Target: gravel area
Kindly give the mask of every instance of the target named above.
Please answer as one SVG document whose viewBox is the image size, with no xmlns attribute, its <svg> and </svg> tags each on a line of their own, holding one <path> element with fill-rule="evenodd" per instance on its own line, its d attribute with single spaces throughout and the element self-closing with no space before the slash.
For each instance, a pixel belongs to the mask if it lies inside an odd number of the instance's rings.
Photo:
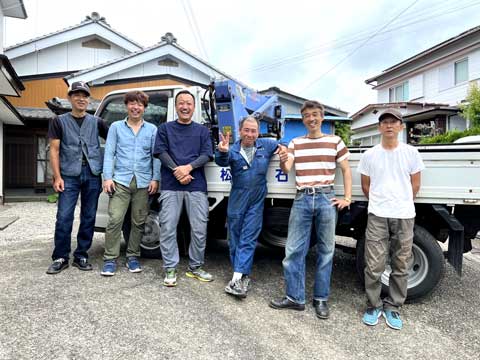
<svg viewBox="0 0 480 360">
<path fill-rule="evenodd" d="M 223 289 L 231 274 L 226 245 L 221 243 L 207 249 L 206 268 L 217 277 L 213 283 L 203 283 L 187 278 L 184 274 L 187 264 L 186 258 L 181 260 L 179 283 L 175 289 L 161 286 L 162 277 L 161 260 L 143 259 L 144 273 L 131 274 L 122 266 L 113 278 L 104 278 L 99 275 L 103 250 L 103 234 L 96 234 L 90 255 L 95 268 L 93 272 L 82 272 L 72 267 L 57 275 L 45 275 L 50 262 L 56 206 L 48 203 L 17 203 L 0 208 L 0 216 L 20 216 L 18 220 L 0 232 L 0 261 L 2 265 L 0 305 L 0 359 L 277 359 L 477 359 L 480 352 L 480 317 L 478 309 L 480 302 L 480 262 L 465 258 L 463 278 L 459 278 L 448 265 L 445 277 L 431 295 L 417 302 L 405 305 L 402 313 L 405 324 L 403 331 L 396 331 L 387 327 L 382 318 L 376 327 L 368 327 L 360 323 L 365 301 L 362 286 L 355 275 L 355 256 L 340 251 L 336 252 L 332 281 L 331 318 L 325 321 L 317 319 L 310 305 L 302 312 L 272 310 L 268 306 L 269 299 L 283 295 L 282 253 L 259 247 L 255 259 L 252 290 L 247 299 L 239 301 L 226 295 Z M 307 296 L 311 298 L 313 255 L 308 256 Z"/>
</svg>

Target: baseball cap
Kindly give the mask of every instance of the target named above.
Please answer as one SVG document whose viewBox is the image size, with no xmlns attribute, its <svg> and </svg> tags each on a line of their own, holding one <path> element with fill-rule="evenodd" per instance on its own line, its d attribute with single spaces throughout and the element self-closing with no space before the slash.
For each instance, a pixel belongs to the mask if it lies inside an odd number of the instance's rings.
<svg viewBox="0 0 480 360">
<path fill-rule="evenodd" d="M 90 91 L 89 87 L 86 83 L 82 81 L 77 81 L 79 82 L 73 82 L 70 86 L 68 91 L 68 95 L 69 97 L 72 93 L 81 91 L 86 93 L 89 97 L 90 95 Z"/>
<path fill-rule="evenodd" d="M 380 123 L 385 117 L 389 116 L 393 117 L 401 121 L 403 121 L 403 117 L 402 113 L 398 110 L 393 108 L 389 108 L 382 112 L 379 117 L 378 120 Z"/>
</svg>

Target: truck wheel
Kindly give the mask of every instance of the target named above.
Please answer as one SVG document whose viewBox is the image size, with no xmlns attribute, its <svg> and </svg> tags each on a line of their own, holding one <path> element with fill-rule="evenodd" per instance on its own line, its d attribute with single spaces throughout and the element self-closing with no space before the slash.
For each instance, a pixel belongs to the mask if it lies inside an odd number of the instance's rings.
<svg viewBox="0 0 480 360">
<path fill-rule="evenodd" d="M 145 224 L 144 234 L 141 241 L 140 246 L 141 252 L 141 256 L 147 258 L 161 258 L 160 244 L 159 240 L 160 228 L 158 220 L 158 213 L 151 211 L 147 217 Z"/>
<path fill-rule="evenodd" d="M 260 240 L 263 244 L 275 247 L 279 247 L 284 248 L 286 244 L 288 232 L 288 224 L 290 212 L 290 208 L 282 207 L 272 207 L 270 208 L 266 208 L 264 212 L 263 225 L 262 231 L 260 235 Z"/>
<path fill-rule="evenodd" d="M 443 276 L 445 269 L 445 262 L 442 250 L 437 241 L 427 230 L 420 226 L 415 225 L 414 232 L 414 240 L 412 249 L 413 255 L 413 263 L 409 270 L 407 300 L 412 300 L 423 297 L 431 292 L 439 282 Z M 365 239 L 363 235 L 361 238 L 357 239 L 356 252 L 356 267 L 361 281 L 364 283 L 364 269 L 365 265 L 364 258 L 364 249 Z M 387 264 L 384 272 L 381 277 L 382 287 L 382 293 L 387 295 L 390 272 L 391 274 L 390 260 L 387 258 Z"/>
</svg>

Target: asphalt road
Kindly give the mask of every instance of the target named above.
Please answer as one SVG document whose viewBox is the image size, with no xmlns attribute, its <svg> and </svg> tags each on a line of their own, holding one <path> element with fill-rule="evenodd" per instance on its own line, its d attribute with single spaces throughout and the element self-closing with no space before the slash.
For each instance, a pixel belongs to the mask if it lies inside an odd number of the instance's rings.
<svg viewBox="0 0 480 360">
<path fill-rule="evenodd" d="M 317 320 L 311 305 L 303 312 L 279 311 L 268 308 L 269 299 L 283 295 L 282 255 L 260 248 L 255 259 L 252 289 L 247 299 L 240 301 L 225 294 L 223 288 L 231 276 L 226 247 L 221 245 L 208 249 L 205 267 L 217 277 L 213 283 L 202 283 L 185 277 L 186 259 L 182 259 L 177 288 L 166 288 L 161 285 L 163 275 L 160 260 L 142 260 L 145 272 L 131 275 L 123 266 L 113 278 L 104 278 L 99 275 L 103 250 L 103 234 L 96 234 L 90 256 L 96 270 L 84 273 L 72 267 L 57 275 L 46 275 L 52 248 L 55 205 L 40 203 L 27 203 L 8 206 L 0 210 L 0 216 L 20 216 L 19 220 L 0 232 L 0 263 L 2 267 L 0 278 L 0 359 L 288 359 L 478 359 L 480 352 L 480 317 L 478 307 L 480 303 L 480 261 L 471 257 L 465 259 L 463 278 L 459 278 L 448 265 L 444 279 L 432 294 L 418 302 L 405 305 L 402 313 L 405 324 L 402 332 L 387 328 L 383 319 L 376 327 L 367 327 L 360 322 L 364 308 L 364 293 L 355 273 L 355 260 L 353 255 L 337 252 L 334 263 L 331 303 L 331 319 Z M 313 255 L 309 255 L 307 296 L 311 296 Z"/>
</svg>

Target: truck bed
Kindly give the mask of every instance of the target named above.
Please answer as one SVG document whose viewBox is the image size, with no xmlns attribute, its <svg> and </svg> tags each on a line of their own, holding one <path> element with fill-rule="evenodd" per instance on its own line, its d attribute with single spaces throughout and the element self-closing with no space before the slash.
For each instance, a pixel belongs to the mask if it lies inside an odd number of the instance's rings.
<svg viewBox="0 0 480 360">
<path fill-rule="evenodd" d="M 445 204 L 449 205 L 460 204 L 480 205 L 480 144 L 450 144 L 440 145 L 416 146 L 420 153 L 427 169 L 422 172 L 422 179 L 421 188 L 415 201 L 418 203 Z M 280 173 L 279 159 L 275 155 L 270 164 L 268 174 L 268 198 L 279 199 L 293 199 L 296 191 L 293 172 L 287 175 Z M 228 169 L 217 166 L 213 161 L 206 165 L 206 173 L 208 184 L 209 196 L 220 200 L 229 194 L 230 188 Z M 366 151 L 369 147 L 357 148 L 350 148 L 351 156 L 349 160 L 352 171 L 352 199 L 366 201 L 361 189 L 360 175 L 356 170 L 362 153 Z M 335 187 L 336 195 L 343 195 L 343 181 L 340 168 L 337 172 Z"/>
</svg>

